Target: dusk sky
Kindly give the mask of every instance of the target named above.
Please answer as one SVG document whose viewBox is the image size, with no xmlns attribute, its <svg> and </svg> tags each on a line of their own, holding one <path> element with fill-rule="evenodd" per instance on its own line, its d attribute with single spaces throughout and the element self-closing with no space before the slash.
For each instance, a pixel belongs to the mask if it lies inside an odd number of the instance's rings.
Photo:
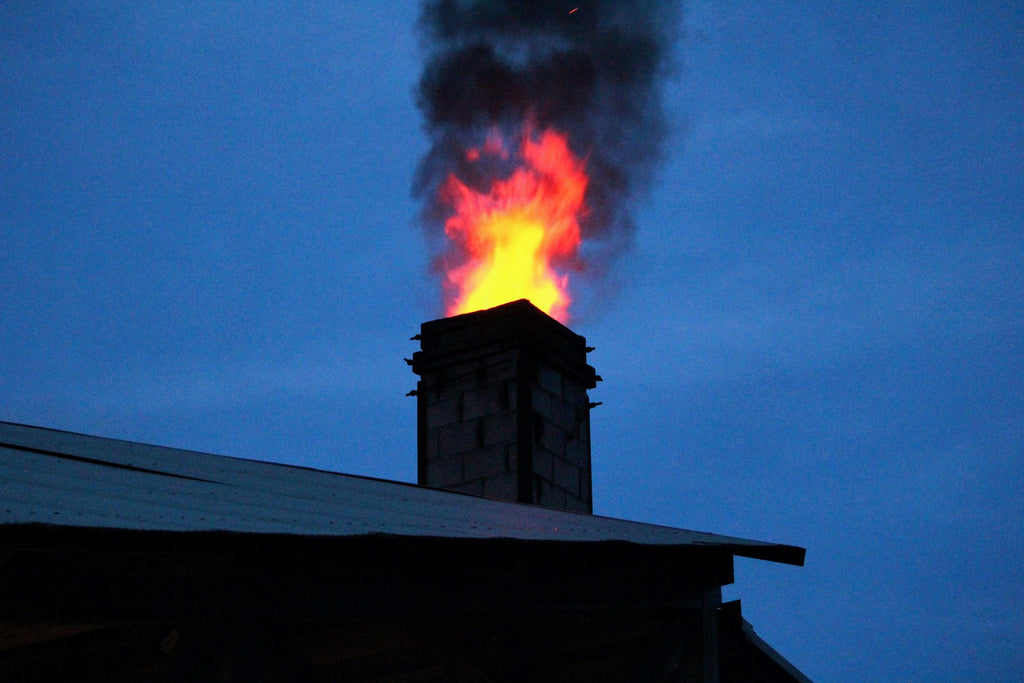
<svg viewBox="0 0 1024 683">
<path fill-rule="evenodd" d="M 679 73 L 663 90 L 670 131 L 651 190 L 633 206 L 634 241 L 569 325 L 597 349 L 589 357 L 604 381 L 591 393 L 595 513 L 808 548 L 805 568 L 740 559 L 725 599 L 739 598 L 755 631 L 814 681 L 1020 681 L 1024 666 L 1024 6 L 1018 2 L 772 2 L 688 2 L 678 51 Z M 416 477 L 415 379 L 407 364 L 421 322 L 443 316 L 440 285 L 411 185 L 428 143 L 413 92 L 423 67 L 416 0 L 316 2 L 60 2 L 5 0 L 0 12 L 0 420 L 408 482 Z"/>
</svg>

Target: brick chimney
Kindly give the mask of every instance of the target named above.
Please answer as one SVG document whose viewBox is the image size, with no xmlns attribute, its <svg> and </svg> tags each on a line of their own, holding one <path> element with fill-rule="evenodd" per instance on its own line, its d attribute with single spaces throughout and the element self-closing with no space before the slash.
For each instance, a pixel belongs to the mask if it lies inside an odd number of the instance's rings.
<svg viewBox="0 0 1024 683">
<path fill-rule="evenodd" d="M 588 391 L 600 379 L 586 360 L 587 349 L 585 340 L 523 299 L 490 309 L 423 323 L 419 337 L 421 348 L 410 363 L 419 378 L 416 393 L 418 404 L 418 484 L 493 498 L 588 513 L 592 512 L 591 464 Z"/>
</svg>

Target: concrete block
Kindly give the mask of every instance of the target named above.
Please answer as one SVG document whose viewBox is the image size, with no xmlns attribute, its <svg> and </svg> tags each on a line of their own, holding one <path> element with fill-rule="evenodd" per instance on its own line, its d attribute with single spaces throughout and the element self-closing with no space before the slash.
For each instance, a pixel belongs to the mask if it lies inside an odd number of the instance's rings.
<svg viewBox="0 0 1024 683">
<path fill-rule="evenodd" d="M 533 455 L 533 470 L 535 474 L 542 476 L 553 482 L 554 458 L 553 454 L 546 450 L 542 449 L 535 449 Z"/>
<path fill-rule="evenodd" d="M 513 473 L 490 477 L 483 479 L 484 495 L 488 497 L 501 500 L 514 501 L 518 500 L 518 485 L 517 476 Z"/>
<path fill-rule="evenodd" d="M 563 396 L 563 374 L 551 366 L 540 362 L 537 369 L 537 379 L 539 384 L 550 393 L 556 396 Z"/>
<path fill-rule="evenodd" d="M 463 376 L 465 377 L 454 378 L 449 381 L 441 395 L 446 399 L 458 401 L 462 393 L 478 388 L 480 385 L 479 378 L 472 376 Z"/>
<path fill-rule="evenodd" d="M 466 482 L 487 477 L 508 473 L 506 449 L 504 446 L 492 446 L 492 447 L 479 449 L 465 454 L 464 475 Z"/>
<path fill-rule="evenodd" d="M 577 496 L 581 495 L 580 480 L 580 468 L 561 460 L 556 459 L 553 463 L 553 476 L 552 481 L 559 487 L 563 489 L 570 494 Z"/>
<path fill-rule="evenodd" d="M 553 410 L 552 394 L 548 391 L 539 385 L 533 385 L 531 392 L 531 397 L 532 409 L 537 413 L 546 417 L 551 417 Z M 558 401 L 562 400 L 558 396 Z"/>
<path fill-rule="evenodd" d="M 589 460 L 590 454 L 590 445 L 585 438 L 571 438 L 565 444 L 565 460 L 574 465 L 581 468 L 590 469 L 590 464 Z"/>
<path fill-rule="evenodd" d="M 565 509 L 566 500 L 566 496 L 565 492 L 561 490 L 550 482 L 541 477 L 535 477 L 535 499 L 538 505 L 559 509 Z"/>
<path fill-rule="evenodd" d="M 438 458 L 440 454 L 439 449 L 439 429 L 428 429 L 426 435 L 425 440 L 425 456 L 428 461 Z"/>
<path fill-rule="evenodd" d="M 515 442 L 517 438 L 515 412 L 506 412 L 500 414 L 486 416 L 481 419 L 482 429 L 481 444 L 486 447 L 498 445 L 504 445 Z"/>
<path fill-rule="evenodd" d="M 586 500 L 568 494 L 565 499 L 565 509 L 569 511 L 591 514 L 592 510 L 592 504 Z"/>
<path fill-rule="evenodd" d="M 516 374 L 516 363 L 515 356 L 511 351 L 486 358 L 482 363 L 480 374 L 480 381 L 482 385 L 489 385 L 505 381 L 514 378 Z"/>
<path fill-rule="evenodd" d="M 478 448 L 481 444 L 481 426 L 480 421 L 468 421 L 445 426 L 439 429 L 439 456 L 447 457 L 457 453 L 468 451 Z"/>
<path fill-rule="evenodd" d="M 485 495 L 484 490 L 484 479 L 479 479 L 477 480 L 449 486 L 445 487 L 448 490 L 482 496 Z"/>
<path fill-rule="evenodd" d="M 567 434 L 551 421 L 537 418 L 535 424 L 536 434 L 535 443 L 540 447 L 549 450 L 558 458 L 564 458 L 567 438 Z"/>
<path fill-rule="evenodd" d="M 567 403 L 574 406 L 587 407 L 589 400 L 585 387 L 580 383 L 570 377 L 565 377 L 562 385 L 563 389 L 561 394 Z"/>
<path fill-rule="evenodd" d="M 421 380 L 426 386 L 434 387 L 435 391 L 444 392 L 457 385 L 468 381 L 479 382 L 479 369 L 480 365 L 478 360 L 458 360 L 453 358 L 452 361 L 443 366 L 434 368 L 421 376 Z"/>
<path fill-rule="evenodd" d="M 461 417 L 459 413 L 459 405 L 455 396 L 450 396 L 443 399 L 427 399 L 427 424 L 434 428 L 456 423 L 460 421 Z"/>
<path fill-rule="evenodd" d="M 475 389 L 464 391 L 461 396 L 462 412 L 462 419 L 471 420 L 488 415 L 500 413 L 507 410 L 506 388 L 503 382 L 481 386 Z"/>
<path fill-rule="evenodd" d="M 546 415 L 568 435 L 575 435 L 578 430 L 581 413 L 585 414 L 587 411 L 585 406 L 575 406 L 560 399 L 555 399 L 552 403 L 550 408 Z"/>
<path fill-rule="evenodd" d="M 456 484 L 461 484 L 465 482 L 464 471 L 464 461 L 462 456 L 455 456 L 435 460 L 427 464 L 427 485 L 437 487 L 446 488 Z"/>
</svg>

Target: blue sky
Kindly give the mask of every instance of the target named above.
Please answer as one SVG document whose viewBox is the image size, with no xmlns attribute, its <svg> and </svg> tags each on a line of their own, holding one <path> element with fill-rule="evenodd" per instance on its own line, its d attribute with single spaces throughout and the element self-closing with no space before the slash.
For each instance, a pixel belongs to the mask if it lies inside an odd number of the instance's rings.
<svg viewBox="0 0 1024 683">
<path fill-rule="evenodd" d="M 1024 11 L 1017 3 L 763 3 L 689 2 L 679 76 L 664 92 L 673 131 L 652 192 L 635 207 L 636 241 L 573 327 L 597 347 L 590 360 L 605 379 L 593 393 L 595 510 L 600 514 L 806 546 L 804 569 L 738 559 L 735 596 L 760 635 L 816 681 L 1016 681 L 1024 667 L 1024 279 Z M 426 143 L 412 93 L 422 65 L 415 32 L 416 1 L 296 3 L 4 2 L 0 13 L 0 420 L 408 481 L 415 479 L 414 377 L 406 366 L 420 322 L 441 316 L 440 291 L 409 187 Z"/>
</svg>

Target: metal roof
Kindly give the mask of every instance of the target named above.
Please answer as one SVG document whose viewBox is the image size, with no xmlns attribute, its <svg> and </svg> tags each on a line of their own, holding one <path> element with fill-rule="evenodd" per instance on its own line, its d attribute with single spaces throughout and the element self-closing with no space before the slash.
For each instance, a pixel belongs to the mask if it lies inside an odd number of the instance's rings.
<svg viewBox="0 0 1024 683">
<path fill-rule="evenodd" d="M 123 441 L 10 423 L 0 422 L 0 525 L 41 523 L 60 526 L 165 531 L 214 531 L 331 536 L 383 534 L 401 536 L 490 539 L 503 538 L 530 541 L 595 542 L 618 541 L 646 545 L 714 547 L 742 556 L 802 566 L 805 551 L 801 548 L 494 500 L 403 483 Z"/>
</svg>

